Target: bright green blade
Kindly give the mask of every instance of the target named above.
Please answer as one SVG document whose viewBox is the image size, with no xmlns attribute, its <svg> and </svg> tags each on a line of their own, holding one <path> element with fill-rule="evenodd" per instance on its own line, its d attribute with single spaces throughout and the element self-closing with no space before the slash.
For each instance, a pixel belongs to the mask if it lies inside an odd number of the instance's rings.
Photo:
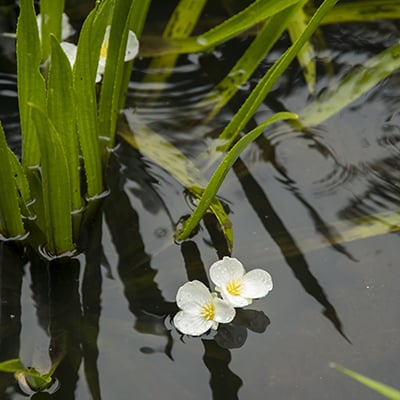
<svg viewBox="0 0 400 400">
<path fill-rule="evenodd" d="M 95 82 L 100 50 L 103 40 L 106 26 L 109 16 L 109 8 L 111 1 L 105 0 L 89 14 L 85 21 L 80 34 L 75 64 L 73 71 L 73 85 L 75 92 L 75 101 L 77 113 L 77 123 L 79 140 L 84 163 L 87 183 L 87 193 L 89 198 L 99 195 L 103 190 L 103 180 L 101 156 L 99 141 L 99 128 L 97 116 L 97 108 L 96 87 Z"/>
<path fill-rule="evenodd" d="M 25 370 L 26 368 L 20 359 L 11 359 L 1 362 L 0 363 L 0 371 L 3 372 L 14 373 L 16 372 Z"/>
<path fill-rule="evenodd" d="M 67 160 L 60 136 L 52 123 L 43 111 L 32 105 L 32 117 L 37 129 L 42 157 L 42 166 L 41 170 L 42 178 L 42 187 L 47 241 L 46 246 L 47 250 L 53 255 L 60 255 L 74 250 L 74 245 L 72 241 L 72 208 L 70 188 L 70 180 Z"/>
<path fill-rule="evenodd" d="M 187 38 L 165 41 L 165 46 L 158 49 L 158 54 L 180 53 L 178 54 L 187 53 L 198 52 L 207 50 L 236 36 L 242 32 L 248 29 L 285 9 L 302 0 L 258 0 L 249 5 L 249 6 L 214 28 L 199 36 Z M 147 55 L 145 51 L 140 53 L 145 56 L 152 56 L 157 55 L 157 51 L 148 53 Z"/>
<path fill-rule="evenodd" d="M 389 386 L 379 382 L 367 377 L 334 363 L 332 363 L 331 366 L 342 373 L 355 380 L 367 387 L 375 391 L 385 397 L 392 400 L 400 400 L 400 391 L 397 390 Z"/>
<path fill-rule="evenodd" d="M 201 102 L 200 107 L 203 108 L 213 107 L 206 119 L 211 120 L 229 101 L 237 92 L 241 86 L 245 84 L 274 45 L 280 38 L 290 21 L 293 14 L 308 0 L 303 0 L 273 16 L 264 24 L 251 44 L 225 78 L 221 80 Z"/>
<path fill-rule="evenodd" d="M 218 146 L 214 146 L 209 150 L 197 158 L 202 161 L 207 157 L 209 161 L 207 166 L 212 165 L 220 156 L 221 152 L 226 151 L 231 147 L 240 133 L 252 117 L 275 84 L 296 56 L 300 50 L 318 27 L 321 20 L 328 13 L 338 0 L 325 0 L 313 16 L 306 28 L 296 41 L 274 64 L 267 72 L 258 83 L 241 107 L 228 124 L 217 140 Z"/>
<path fill-rule="evenodd" d="M 316 73 L 315 52 L 313 47 L 309 40 L 305 42 L 305 43 L 298 53 L 297 58 L 303 70 L 303 74 L 308 87 L 309 93 L 313 95 L 315 91 L 316 79 Z M 292 42 L 295 42 L 300 36 L 306 27 L 308 20 L 308 18 L 303 9 L 304 8 L 299 8 L 293 16 L 288 28 L 289 34 Z"/>
<path fill-rule="evenodd" d="M 176 235 L 177 240 L 183 240 L 187 238 L 196 227 L 199 222 L 215 197 L 228 172 L 232 167 L 234 163 L 250 143 L 257 139 L 264 131 L 267 126 L 278 121 L 288 119 L 296 119 L 298 115 L 291 113 L 283 112 L 276 114 L 264 122 L 241 138 L 225 156 L 213 174 L 208 183 L 196 208 L 188 220 L 185 221 L 182 228 Z"/>
<path fill-rule="evenodd" d="M 106 66 L 102 81 L 99 105 L 99 124 L 101 137 L 108 140 L 106 144 L 110 147 L 114 147 L 115 133 L 117 121 L 120 111 L 119 107 L 121 92 L 125 92 L 126 88 L 122 88 L 124 73 L 124 61 L 130 21 L 134 3 L 130 0 L 116 0 L 113 12 L 109 41 Z"/>
<path fill-rule="evenodd" d="M 351 2 L 339 4 L 322 20 L 322 24 L 327 24 L 355 22 L 375 21 L 379 19 L 400 19 L 400 4 L 398 0 L 364 0 L 361 2 Z"/>
<path fill-rule="evenodd" d="M 162 36 L 166 39 L 175 39 L 188 37 L 192 32 L 196 25 L 207 0 L 200 0 L 196 1 L 190 0 L 180 0 L 169 20 Z M 167 54 L 154 58 L 151 62 L 149 69 L 157 71 L 157 73 L 145 75 L 144 82 L 148 83 L 152 82 L 152 83 L 156 82 L 160 85 L 165 82 L 172 73 L 179 55 L 177 54 Z"/>
<path fill-rule="evenodd" d="M 17 189 L 13 171 L 12 161 L 9 155 L 10 150 L 7 145 L 3 128 L 0 122 L 0 230 L 1 234 L 7 237 L 15 237 L 22 236 L 25 232 L 18 200 Z"/>
<path fill-rule="evenodd" d="M 22 135 L 22 159 L 24 167 L 38 166 L 40 159 L 38 140 L 34 124 L 31 117 L 28 103 L 33 101 L 44 109 L 46 100 L 45 87 L 44 79 L 40 73 L 41 49 L 35 12 L 33 4 L 33 0 L 25 0 L 20 2 L 20 14 L 17 27 L 17 55 L 18 99 L 21 125 Z"/>
<path fill-rule="evenodd" d="M 59 133 L 65 152 L 68 157 L 68 165 L 70 180 L 70 190 L 73 210 L 79 210 L 83 205 L 80 188 L 81 184 L 80 177 L 79 148 L 74 99 L 75 101 L 72 79 L 72 71 L 68 59 L 56 39 L 52 35 L 51 42 L 51 61 L 48 78 L 48 98 L 47 105 L 48 115 L 55 128 Z"/>
<path fill-rule="evenodd" d="M 64 10 L 65 4 L 65 0 L 40 0 L 41 28 L 41 37 L 42 59 L 44 61 L 49 57 L 51 48 L 51 40 L 50 38 L 51 34 L 55 36 L 58 42 L 62 41 L 61 40 L 62 24 L 62 14 Z"/>
</svg>

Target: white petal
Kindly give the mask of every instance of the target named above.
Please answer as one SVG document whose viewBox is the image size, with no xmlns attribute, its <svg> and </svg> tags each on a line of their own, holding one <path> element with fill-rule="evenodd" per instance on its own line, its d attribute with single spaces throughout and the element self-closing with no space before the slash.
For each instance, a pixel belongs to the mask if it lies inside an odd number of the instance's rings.
<svg viewBox="0 0 400 400">
<path fill-rule="evenodd" d="M 67 14 L 63 13 L 62 16 L 62 28 L 61 39 L 64 40 L 72 36 L 75 32 L 74 28 L 72 26 L 69 22 L 69 18 Z"/>
<path fill-rule="evenodd" d="M 243 265 L 235 258 L 227 257 L 223 257 L 223 259 L 218 261 L 211 265 L 210 270 L 210 275 L 212 282 L 222 290 L 230 281 L 235 280 L 240 280 L 243 276 L 245 272 Z"/>
<path fill-rule="evenodd" d="M 77 50 L 77 46 L 74 44 L 67 42 L 61 42 L 61 44 L 60 44 L 63 50 L 67 56 L 69 61 L 71 65 L 71 68 L 74 64 L 76 59 Z"/>
<path fill-rule="evenodd" d="M 177 304 L 180 309 L 194 313 L 198 313 L 200 316 L 200 310 L 204 305 L 213 301 L 213 298 L 207 287 L 199 281 L 195 280 L 194 281 L 188 282 L 179 288 L 176 299 Z"/>
<path fill-rule="evenodd" d="M 129 30 L 128 35 L 126 49 L 124 60 L 126 62 L 134 59 L 138 53 L 139 51 L 139 42 L 134 32 L 130 31 Z"/>
<path fill-rule="evenodd" d="M 232 305 L 232 307 L 239 308 L 247 306 L 253 302 L 250 298 L 246 298 L 242 296 L 234 296 L 229 293 L 228 293 L 225 289 L 221 291 L 222 296 L 225 301 Z"/>
<path fill-rule="evenodd" d="M 178 330 L 184 334 L 186 334 L 194 336 L 198 336 L 208 331 L 215 323 L 211 320 L 207 320 L 199 315 L 201 314 L 196 315 L 183 311 L 179 311 L 175 316 L 173 320 L 175 326 Z"/>
<path fill-rule="evenodd" d="M 261 269 L 254 269 L 245 274 L 242 281 L 242 290 L 241 295 L 245 297 L 254 299 L 263 297 L 267 295 L 270 290 L 272 290 L 273 286 L 271 275 L 267 272 Z"/>
<path fill-rule="evenodd" d="M 230 304 L 223 300 L 216 298 L 215 298 L 213 303 L 215 307 L 215 312 L 214 321 L 216 321 L 220 323 L 227 323 L 231 322 L 234 318 L 236 313 L 235 310 Z"/>
</svg>

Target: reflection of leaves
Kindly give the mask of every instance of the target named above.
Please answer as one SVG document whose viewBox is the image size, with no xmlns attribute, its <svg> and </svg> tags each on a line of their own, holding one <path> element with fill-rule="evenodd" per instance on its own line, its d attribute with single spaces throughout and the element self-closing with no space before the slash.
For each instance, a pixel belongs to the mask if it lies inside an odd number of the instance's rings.
<svg viewBox="0 0 400 400">
<path fill-rule="evenodd" d="M 231 355 L 229 350 L 222 348 L 213 340 L 202 340 L 204 347 L 204 354 L 203 359 L 206 366 L 210 373 L 210 384 L 214 400 L 238 399 L 238 392 L 243 383 L 241 379 L 229 369 L 229 364 L 231 360 Z"/>
<path fill-rule="evenodd" d="M 263 190 L 242 161 L 239 158 L 233 168 L 238 177 L 250 204 L 255 211 L 264 227 L 281 250 L 287 264 L 306 292 L 312 296 L 317 301 L 324 306 L 323 314 L 329 319 L 339 333 L 348 340 L 343 332 L 343 327 L 334 307 L 330 302 L 324 290 L 311 272 L 307 262 L 295 240 L 273 208 L 267 196 Z M 296 249 L 295 256 L 290 256 L 285 250 L 287 247 Z"/>
<path fill-rule="evenodd" d="M 218 331 L 218 332 L 214 338 L 217 344 L 223 348 L 230 349 L 242 347 L 247 339 L 247 329 L 257 333 L 264 333 L 270 323 L 269 318 L 261 311 L 237 309 L 236 312 L 236 316 L 230 325 L 220 325 Z"/>
</svg>

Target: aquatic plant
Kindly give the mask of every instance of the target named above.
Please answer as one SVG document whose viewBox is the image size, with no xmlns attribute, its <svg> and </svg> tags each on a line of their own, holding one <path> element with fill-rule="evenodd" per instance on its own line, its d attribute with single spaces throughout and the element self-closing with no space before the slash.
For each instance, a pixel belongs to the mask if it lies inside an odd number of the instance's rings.
<svg viewBox="0 0 400 400">
<path fill-rule="evenodd" d="M 363 385 L 371 389 L 385 397 L 392 400 L 400 400 L 400 392 L 392 387 L 389 386 L 358 373 L 335 363 L 331 363 L 331 367 L 335 369 L 353 379 Z"/>
</svg>

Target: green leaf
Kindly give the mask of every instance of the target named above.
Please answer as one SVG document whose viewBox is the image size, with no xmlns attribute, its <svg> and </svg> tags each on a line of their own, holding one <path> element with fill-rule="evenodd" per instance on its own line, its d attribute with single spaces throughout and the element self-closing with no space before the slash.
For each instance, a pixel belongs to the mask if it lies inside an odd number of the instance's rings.
<svg viewBox="0 0 400 400">
<path fill-rule="evenodd" d="M 107 59 L 105 71 L 103 77 L 99 106 L 99 125 L 101 128 L 101 137 L 109 140 L 108 146 L 113 148 L 114 142 L 117 119 L 120 111 L 119 107 L 122 88 L 124 69 L 124 60 L 129 28 L 129 24 L 134 2 L 130 0 L 120 0 L 115 2 L 111 26 L 107 55 Z"/>
<path fill-rule="evenodd" d="M 17 191 L 11 159 L 9 156 L 10 149 L 7 145 L 3 128 L 0 122 L 0 205 L 0 230 L 2 234 L 8 237 L 17 237 L 23 235 L 25 231 L 22 220 L 21 212 L 19 206 Z"/>
<path fill-rule="evenodd" d="M 42 56 L 42 61 L 47 60 L 50 54 L 51 42 L 50 38 L 51 34 L 55 36 L 58 42 L 62 41 L 61 40 L 62 26 L 62 14 L 64 10 L 65 4 L 65 0 L 40 0 L 40 11 L 42 23 L 41 26 L 41 34 Z"/>
<path fill-rule="evenodd" d="M 70 180 L 67 160 L 60 136 L 56 129 L 45 113 L 32 104 L 32 117 L 38 132 L 40 148 L 42 156 L 42 185 L 46 231 L 47 242 L 46 246 L 48 251 L 53 255 L 61 255 L 74 249 L 72 238 L 72 219 L 71 215 L 72 209 L 70 187 Z"/>
<path fill-rule="evenodd" d="M 344 23 L 362 21 L 360 22 L 371 21 L 375 21 L 378 19 L 400 19 L 400 4 L 398 0 L 364 0 L 361 2 L 350 2 L 337 5 L 330 13 L 326 15 L 322 21 L 322 24 Z"/>
<path fill-rule="evenodd" d="M 400 44 L 396 44 L 368 60 L 362 65 L 356 68 L 352 71 L 340 81 L 330 87 L 315 101 L 306 106 L 299 114 L 301 115 L 299 121 L 304 127 L 309 127 L 317 125 L 334 115 L 371 89 L 394 71 L 400 67 Z"/>
<path fill-rule="evenodd" d="M 14 373 L 20 371 L 24 371 L 27 369 L 26 368 L 23 364 L 20 359 L 11 359 L 6 361 L 0 362 L 0 371 L 5 372 Z"/>
<path fill-rule="evenodd" d="M 176 238 L 178 240 L 185 240 L 195 228 L 209 207 L 227 174 L 235 162 L 248 145 L 261 135 L 267 126 L 278 121 L 288 119 L 296 119 L 298 115 L 291 113 L 284 112 L 276 114 L 242 137 L 225 156 L 214 172 L 208 183 L 196 208 L 188 220 L 185 221 L 181 230 L 177 233 Z"/>
<path fill-rule="evenodd" d="M 261 62 L 279 39 L 289 23 L 292 16 L 307 0 L 303 0 L 273 16 L 264 24 L 251 44 L 225 78 L 219 82 L 201 102 L 200 107 L 208 107 L 211 103 L 212 109 L 208 116 L 208 120 L 212 119 L 229 101 L 246 81 L 250 78 Z"/>
<path fill-rule="evenodd" d="M 353 371 L 345 368 L 337 364 L 333 363 L 332 362 L 331 366 L 342 373 L 357 381 L 367 387 L 373 390 L 387 398 L 393 400 L 400 400 L 400 391 L 397 390 L 389 386 L 369 378 Z"/>
<path fill-rule="evenodd" d="M 290 64 L 318 26 L 323 17 L 334 5 L 339 0 L 325 0 L 313 16 L 306 28 L 300 36 L 284 54 L 280 57 L 263 77 L 227 126 L 221 134 L 219 139 L 228 141 L 224 147 L 228 149 L 240 132 L 252 117 L 261 103 L 269 93 L 274 85 Z"/>
<path fill-rule="evenodd" d="M 138 1 L 133 1 L 133 10 L 130 22 L 129 30 L 130 29 L 137 34 L 135 35 L 140 38 L 147 16 L 149 8 L 151 4 L 151 0 L 142 0 Z"/>
<path fill-rule="evenodd" d="M 20 116 L 22 135 L 22 159 L 24 167 L 39 166 L 40 156 L 37 134 L 30 113 L 29 102 L 34 101 L 40 107 L 45 108 L 46 96 L 44 79 L 40 73 L 41 49 L 35 12 L 33 4 L 33 0 L 20 1 L 20 14 L 17 27 L 17 57 L 18 97 Z"/>
<path fill-rule="evenodd" d="M 68 165 L 70 180 L 70 189 L 72 205 L 72 210 L 79 210 L 82 206 L 82 200 L 80 190 L 81 183 L 80 178 L 79 145 L 78 140 L 76 118 L 74 99 L 75 99 L 72 80 L 72 70 L 68 59 L 61 47 L 53 35 L 51 38 L 51 61 L 48 79 L 48 94 L 47 105 L 48 115 L 56 130 L 59 132 L 65 153 L 68 157 Z"/>
<path fill-rule="evenodd" d="M 306 41 L 302 48 L 299 51 L 297 55 L 298 60 L 303 70 L 304 77 L 308 87 L 309 93 L 312 94 L 315 92 L 316 76 L 316 71 L 315 54 L 314 49 L 310 41 Z M 288 29 L 291 40 L 294 43 L 304 30 L 307 24 L 308 19 L 303 9 L 299 8 L 293 17 Z"/>
<path fill-rule="evenodd" d="M 192 32 L 197 23 L 200 16 L 206 3 L 206 0 L 199 0 L 195 1 L 191 0 L 180 0 L 169 20 L 163 33 L 162 37 L 168 39 L 185 38 L 189 36 Z M 153 82 L 160 84 L 165 82 L 171 74 L 178 58 L 179 54 L 165 54 L 153 59 L 149 67 L 150 70 L 159 71 L 155 74 L 149 74 L 144 77 L 144 82 L 148 83 Z"/>
<path fill-rule="evenodd" d="M 273 1 L 267 0 L 259 0 L 254 2 L 249 6 L 222 23 L 203 34 L 196 37 L 172 40 L 169 46 L 159 50 L 159 54 L 178 53 L 187 53 L 204 51 L 213 47 L 230 39 L 260 22 L 276 14 L 301 0 L 277 0 Z M 148 54 L 141 53 L 143 56 Z"/>
<path fill-rule="evenodd" d="M 75 92 L 75 101 L 77 113 L 77 123 L 79 140 L 85 168 L 87 183 L 88 196 L 93 197 L 100 194 L 103 190 L 103 186 L 101 156 L 99 142 L 99 129 L 97 115 L 97 111 L 96 88 L 95 81 L 99 57 L 100 48 L 103 41 L 106 26 L 109 16 L 109 8 L 111 1 L 105 0 L 89 14 L 84 23 L 80 34 L 75 64 L 73 71 L 73 84 Z"/>
<path fill-rule="evenodd" d="M 118 133 L 127 143 L 136 148 L 147 157 L 152 160 L 163 168 L 195 197 L 200 199 L 203 193 L 203 189 L 207 184 L 207 180 L 192 162 L 181 152 L 174 146 L 148 127 L 142 123 L 125 111 L 125 115 L 128 121 L 130 130 L 119 130 Z M 213 198 L 209 207 L 218 220 L 227 242 L 229 249 L 232 249 L 233 242 L 232 225 L 221 203 L 217 198 Z"/>
<path fill-rule="evenodd" d="M 28 370 L 24 372 L 25 377 L 27 382 L 32 389 L 36 391 L 41 391 L 47 388 L 51 385 L 52 381 L 52 377 L 47 374 L 42 375 L 37 371 L 34 369 L 29 368 Z"/>
</svg>

